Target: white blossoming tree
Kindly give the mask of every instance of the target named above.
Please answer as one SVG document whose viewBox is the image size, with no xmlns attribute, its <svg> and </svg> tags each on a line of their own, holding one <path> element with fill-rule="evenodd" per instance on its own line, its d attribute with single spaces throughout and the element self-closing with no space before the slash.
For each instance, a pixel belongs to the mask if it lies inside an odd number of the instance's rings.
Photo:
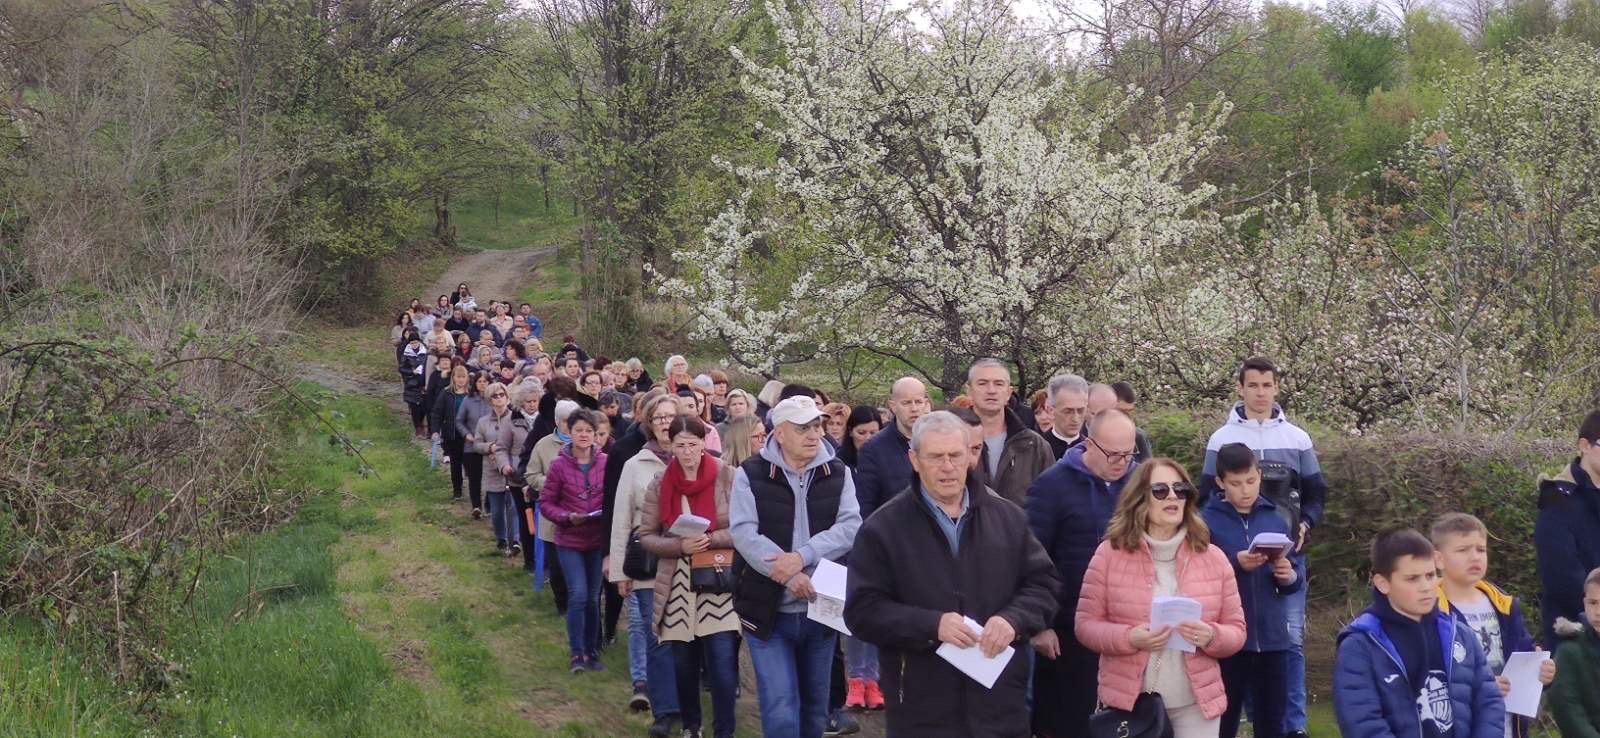
<svg viewBox="0 0 1600 738">
<path fill-rule="evenodd" d="M 1214 189 L 1191 181 L 1195 166 L 1209 153 L 1228 108 L 1220 100 L 1205 111 L 1162 112 L 1143 136 L 1123 132 L 1124 114 L 1138 93 L 1092 94 L 1067 63 L 1017 21 L 1004 1 L 957 0 L 948 4 L 920 2 L 897 12 L 880 3 L 806 4 L 805 15 L 792 15 L 783 2 L 768 2 L 784 63 L 765 67 L 733 51 L 745 67 L 744 90 L 770 114 L 760 134 L 776 154 L 769 167 L 727 167 L 746 187 L 707 227 L 701 241 L 678 252 L 678 271 L 660 282 L 661 291 L 696 307 L 695 337 L 721 340 L 737 364 L 770 375 L 780 366 L 859 349 L 902 361 L 948 392 L 957 391 L 970 358 L 988 354 L 1015 362 L 1023 387 L 1037 386 L 1057 368 L 1082 365 L 1105 349 L 1107 319 L 1128 255 L 1174 249 L 1214 231 L 1218 224 L 1201 209 Z"/>
</svg>

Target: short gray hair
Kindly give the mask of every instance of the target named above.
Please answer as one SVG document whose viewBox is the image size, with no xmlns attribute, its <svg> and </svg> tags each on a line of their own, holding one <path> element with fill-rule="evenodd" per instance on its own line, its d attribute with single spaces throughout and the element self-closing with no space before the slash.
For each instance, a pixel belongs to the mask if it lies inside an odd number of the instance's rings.
<svg viewBox="0 0 1600 738">
<path fill-rule="evenodd" d="M 973 372 L 979 368 L 997 367 L 1007 372 L 1008 379 L 1010 375 L 1010 368 L 1003 362 L 998 359 L 991 357 L 983 357 L 976 360 L 969 368 L 967 374 L 967 381 L 971 382 Z"/>
<path fill-rule="evenodd" d="M 935 411 L 921 417 L 915 424 L 910 441 L 910 448 L 914 451 L 920 452 L 923 438 L 927 433 L 956 433 L 961 435 L 966 441 L 970 442 L 971 436 L 971 427 L 957 416 L 949 411 Z"/>
<path fill-rule="evenodd" d="M 1089 385 L 1086 379 L 1079 375 L 1073 374 L 1063 374 L 1053 377 L 1048 384 L 1048 398 L 1053 405 L 1060 392 L 1067 391 L 1088 395 L 1089 391 Z"/>
<path fill-rule="evenodd" d="M 625 363 L 626 368 L 630 370 L 643 370 L 643 365 L 641 360 L 636 357 L 633 357 L 628 359 Z"/>
</svg>

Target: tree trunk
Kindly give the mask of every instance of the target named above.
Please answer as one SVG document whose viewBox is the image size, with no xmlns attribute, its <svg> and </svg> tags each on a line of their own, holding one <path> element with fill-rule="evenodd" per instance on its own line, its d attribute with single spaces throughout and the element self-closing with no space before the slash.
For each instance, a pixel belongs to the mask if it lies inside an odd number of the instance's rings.
<svg viewBox="0 0 1600 738">
<path fill-rule="evenodd" d="M 539 174 L 542 186 L 544 210 L 548 212 L 552 208 L 549 179 L 549 163 L 541 163 L 539 167 Z"/>
</svg>

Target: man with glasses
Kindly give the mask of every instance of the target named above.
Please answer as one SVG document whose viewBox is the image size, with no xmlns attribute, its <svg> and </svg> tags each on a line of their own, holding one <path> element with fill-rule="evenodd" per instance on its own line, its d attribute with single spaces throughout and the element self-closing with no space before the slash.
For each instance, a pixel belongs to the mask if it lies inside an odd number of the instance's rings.
<svg viewBox="0 0 1600 738">
<path fill-rule="evenodd" d="M 857 493 L 863 520 L 880 506 L 909 485 L 912 477 L 912 468 L 907 456 L 911 436 L 916 422 L 932 409 L 926 386 L 919 380 L 910 376 L 901 378 L 892 383 L 888 406 L 894 417 L 894 422 L 881 430 L 866 442 L 859 451 L 857 469 Z"/>
<path fill-rule="evenodd" d="M 1047 627 L 1057 611 L 1058 574 L 1038 541 L 1030 534 L 1025 514 L 1013 504 L 987 492 L 968 468 L 973 434 L 968 425 L 951 412 L 926 414 L 914 427 L 908 458 L 915 471 L 908 490 L 889 501 L 863 526 L 852 553 L 845 612 L 846 624 L 860 638 L 879 645 L 885 689 L 898 697 L 887 706 L 888 734 L 929 738 L 1028 735 L 1025 695 L 1028 678 L 1027 659 L 1012 657 L 990 690 L 935 655 L 941 642 L 963 647 L 977 646 L 990 657 L 1008 646 L 1025 647 L 1029 637 Z M 964 624 L 968 616 L 980 625 L 977 629 Z"/>
<path fill-rule="evenodd" d="M 1031 640 L 1039 658 L 1036 664 L 1033 727 L 1036 735 L 1057 738 L 1073 738 L 1088 734 L 1088 719 L 1096 705 L 1099 656 L 1075 640 L 1073 619 L 1087 566 L 1105 533 L 1122 487 L 1136 466 L 1136 427 L 1131 418 L 1117 410 L 1107 410 L 1096 420 L 1083 444 L 1071 449 L 1028 488 L 1026 510 L 1033 533 L 1050 556 L 1062 582 L 1054 624 Z"/>
<path fill-rule="evenodd" d="M 1044 436 L 1057 460 L 1063 457 L 1068 450 L 1082 444 L 1085 438 L 1084 431 L 1088 414 L 1089 394 L 1089 385 L 1083 377 L 1073 374 L 1064 374 L 1052 378 L 1048 384 L 1046 410 L 1051 414 L 1052 429 Z"/>
<path fill-rule="evenodd" d="M 812 397 L 802 395 L 784 399 L 768 414 L 774 430 L 764 447 L 736 470 L 730 501 L 730 529 L 738 555 L 735 568 L 739 576 L 734 606 L 741 619 L 757 680 L 763 735 L 769 738 L 819 738 L 826 723 L 832 661 L 836 647 L 836 632 L 806 616 L 807 604 L 817 596 L 809 577 L 821 559 L 839 560 L 849 552 L 861 520 L 850 472 L 823 438 L 825 418 Z"/>
</svg>

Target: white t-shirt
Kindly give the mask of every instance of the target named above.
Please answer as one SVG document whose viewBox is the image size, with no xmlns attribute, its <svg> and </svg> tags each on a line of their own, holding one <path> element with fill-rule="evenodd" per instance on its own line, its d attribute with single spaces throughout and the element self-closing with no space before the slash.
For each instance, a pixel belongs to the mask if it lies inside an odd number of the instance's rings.
<svg viewBox="0 0 1600 738">
<path fill-rule="evenodd" d="M 1492 672 L 1499 675 L 1503 669 L 1507 656 L 1498 616 L 1487 596 L 1474 603 L 1451 602 L 1451 605 L 1460 611 L 1466 621 L 1478 638 Z M 1505 734 L 1506 738 L 1512 738 L 1511 725 L 1512 716 L 1508 713 Z"/>
</svg>

